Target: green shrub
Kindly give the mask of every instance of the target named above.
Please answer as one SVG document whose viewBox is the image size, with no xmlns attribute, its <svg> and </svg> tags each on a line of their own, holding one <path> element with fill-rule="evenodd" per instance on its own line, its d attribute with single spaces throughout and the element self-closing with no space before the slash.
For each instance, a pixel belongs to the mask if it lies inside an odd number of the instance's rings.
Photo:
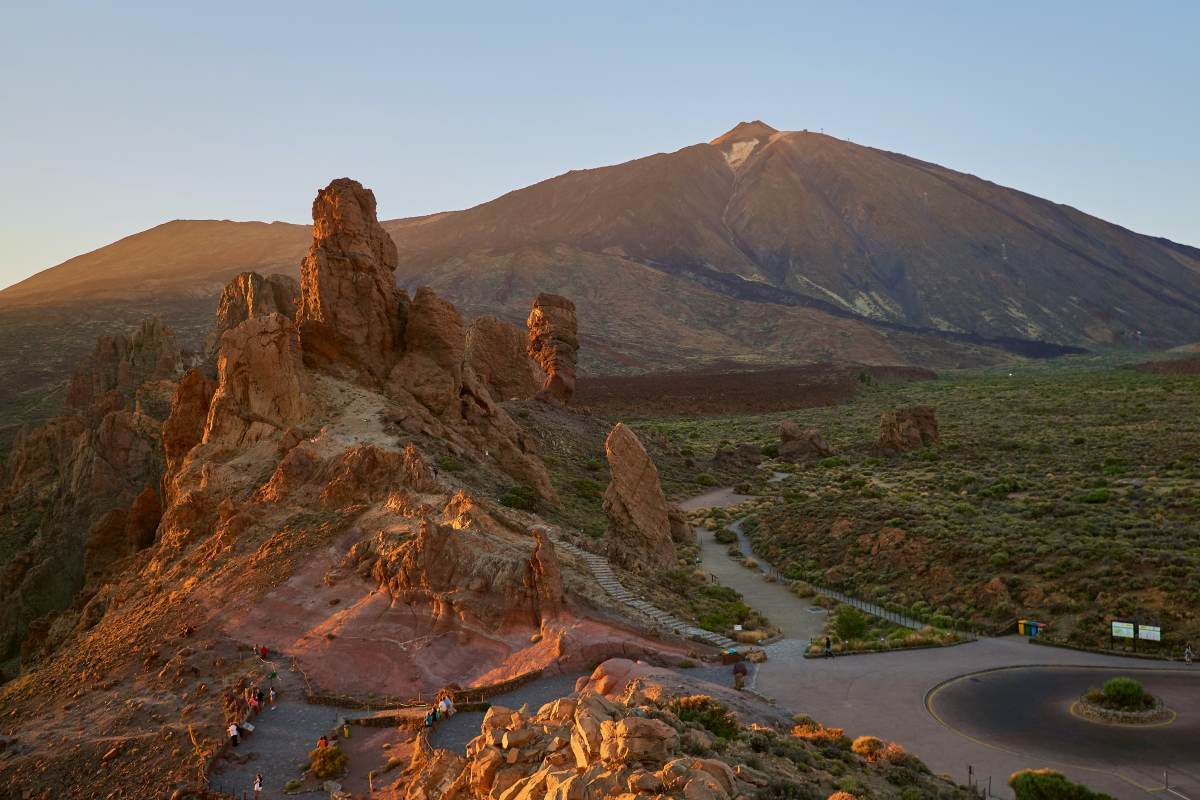
<svg viewBox="0 0 1200 800">
<path fill-rule="evenodd" d="M 773 458 L 778 457 L 779 453 L 779 446 L 775 443 L 770 443 L 772 444 L 763 445 L 761 449 L 762 454 L 768 457 Z"/>
<path fill-rule="evenodd" d="M 1010 557 L 1008 552 L 1001 550 L 992 554 L 990 561 L 993 567 L 998 568 L 1002 568 L 1008 565 L 1010 561 Z"/>
<path fill-rule="evenodd" d="M 602 462 L 597 458 L 591 458 L 585 462 L 585 468 L 593 472 L 602 470 Z"/>
<path fill-rule="evenodd" d="M 1149 697 L 1141 683 L 1134 679 L 1126 677 L 1115 677 L 1105 682 L 1102 692 L 1104 705 L 1121 710 L 1132 711 L 1143 710 L 1151 701 Z"/>
<path fill-rule="evenodd" d="M 714 540 L 721 544 L 728 545 L 737 542 L 737 536 L 735 532 L 726 527 L 722 527 L 714 531 Z"/>
<path fill-rule="evenodd" d="M 705 486 L 712 486 L 716 484 L 716 480 L 711 474 L 705 473 L 700 473 L 695 477 L 695 481 L 698 485 Z"/>
<path fill-rule="evenodd" d="M 319 747 L 311 751 L 309 755 L 311 762 L 310 769 L 315 777 L 322 780 L 336 777 L 341 774 L 345 767 L 346 757 L 337 745 L 327 747 Z"/>
<path fill-rule="evenodd" d="M 839 638 L 843 640 L 860 639 L 866 634 L 868 627 L 867 620 L 861 612 L 852 606 L 843 605 L 838 609 L 835 619 L 835 630 Z"/>
<path fill-rule="evenodd" d="M 437 460 L 436 464 L 439 469 L 445 472 L 450 472 L 452 473 L 460 471 L 462 468 L 461 464 L 451 456 L 442 456 Z"/>
<path fill-rule="evenodd" d="M 506 490 L 499 498 L 502 505 L 519 510 L 534 511 L 538 505 L 538 496 L 533 488 L 525 486 L 515 486 Z"/>
<path fill-rule="evenodd" d="M 736 738 L 739 728 L 736 716 L 723 704 L 706 695 L 688 695 L 672 699 L 667 708 L 683 722 L 696 722 L 715 736 L 725 739 Z"/>
<path fill-rule="evenodd" d="M 833 468 L 846 465 L 849 462 L 844 458 L 835 456 L 822 459 L 817 463 L 823 468 Z"/>
<path fill-rule="evenodd" d="M 1110 499 L 1111 495 L 1109 490 L 1105 488 L 1096 488 L 1086 493 L 1080 497 L 1081 502 L 1090 504 L 1105 503 Z"/>
<path fill-rule="evenodd" d="M 1030 770 L 1026 769 L 1015 773 L 1009 778 L 1009 785 L 1014 791 L 1016 800 L 1114 800 L 1111 796 L 1093 791 L 1081 785 L 1069 781 L 1059 773 L 1045 769 Z"/>
</svg>

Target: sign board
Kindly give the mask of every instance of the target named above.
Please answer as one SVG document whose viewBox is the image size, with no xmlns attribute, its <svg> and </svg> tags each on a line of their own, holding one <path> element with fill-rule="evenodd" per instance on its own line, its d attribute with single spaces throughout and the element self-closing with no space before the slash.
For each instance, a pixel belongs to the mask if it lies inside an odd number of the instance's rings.
<svg viewBox="0 0 1200 800">
<path fill-rule="evenodd" d="M 1135 624 L 1131 622 L 1113 621 L 1111 624 L 1112 636 L 1118 638 L 1135 638 Z"/>
<path fill-rule="evenodd" d="M 1149 625 L 1138 625 L 1138 638 L 1145 640 L 1158 642 L 1161 641 L 1161 627 Z"/>
<path fill-rule="evenodd" d="M 740 624 L 735 624 L 734 627 L 734 631 L 742 631 L 744 627 Z"/>
</svg>

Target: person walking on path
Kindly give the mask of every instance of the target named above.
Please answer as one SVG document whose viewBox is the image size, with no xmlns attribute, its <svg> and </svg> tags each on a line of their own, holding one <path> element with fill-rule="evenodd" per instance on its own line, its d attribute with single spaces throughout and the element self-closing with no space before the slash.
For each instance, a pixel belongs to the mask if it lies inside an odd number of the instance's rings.
<svg viewBox="0 0 1200 800">
<path fill-rule="evenodd" d="M 1194 652 L 1192 648 L 1190 641 L 1185 647 L 1184 656 L 1185 661 L 1187 664 L 1191 664 L 1194 658 Z"/>
<path fill-rule="evenodd" d="M 828 635 L 825 639 L 824 650 L 824 656 L 828 658 L 833 656 L 832 644 L 831 639 Z"/>
<path fill-rule="evenodd" d="M 748 673 L 748 670 L 744 661 L 738 661 L 733 666 L 734 688 L 741 691 L 745 685 L 745 680 Z"/>
<path fill-rule="evenodd" d="M 271 709 L 274 710 L 276 707 L 276 702 L 277 694 L 273 686 L 269 690 L 269 700 Z"/>
<path fill-rule="evenodd" d="M 232 747 L 238 747 L 239 741 L 239 729 L 237 723 L 233 721 L 228 728 L 228 733 Z"/>
<path fill-rule="evenodd" d="M 255 799 L 260 800 L 263 789 L 263 777 L 261 773 L 257 773 L 253 783 L 253 790 Z"/>
</svg>

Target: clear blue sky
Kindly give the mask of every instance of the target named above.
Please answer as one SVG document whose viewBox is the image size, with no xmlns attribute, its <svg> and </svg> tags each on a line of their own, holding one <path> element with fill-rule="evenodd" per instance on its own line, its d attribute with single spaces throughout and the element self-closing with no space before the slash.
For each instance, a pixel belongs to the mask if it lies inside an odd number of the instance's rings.
<svg viewBox="0 0 1200 800">
<path fill-rule="evenodd" d="M 307 221 L 314 191 L 335 177 L 349 174 L 375 189 L 384 218 L 466 207 L 570 169 L 609 164 L 714 138 L 740 120 L 759 118 L 780 129 L 809 128 L 927 159 L 1071 205 L 1137 230 L 1200 246 L 1200 3 L 802 3 L 351 3 L 126 3 L 116 11 L 103 4 L 4 1 L 0 44 L 0 285 L 174 217 Z"/>
</svg>

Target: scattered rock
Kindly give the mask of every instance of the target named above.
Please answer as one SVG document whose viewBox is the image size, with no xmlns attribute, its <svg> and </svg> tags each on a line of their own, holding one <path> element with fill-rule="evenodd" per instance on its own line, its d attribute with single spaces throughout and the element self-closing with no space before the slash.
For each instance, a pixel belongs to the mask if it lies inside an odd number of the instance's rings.
<svg viewBox="0 0 1200 800">
<path fill-rule="evenodd" d="M 668 504 L 663 494 L 656 467 L 635 433 L 623 423 L 616 424 L 605 441 L 605 450 L 612 477 L 604 496 L 603 508 L 609 520 L 608 541 L 608 555 L 612 561 L 629 569 L 650 570 L 670 568 L 676 564 L 675 546 L 672 538 Z"/>
<path fill-rule="evenodd" d="M 879 437 L 876 443 L 876 449 L 886 455 L 893 455 L 903 452 L 938 443 L 940 439 L 934 407 L 921 405 L 902 409 L 885 411 L 881 416 Z"/>
<path fill-rule="evenodd" d="M 824 440 L 817 429 L 812 427 L 800 428 L 795 422 L 785 421 L 780 425 L 779 432 L 780 441 L 779 450 L 779 457 L 788 460 L 800 460 L 810 458 L 822 458 L 831 456 L 836 453 Z"/>
</svg>

